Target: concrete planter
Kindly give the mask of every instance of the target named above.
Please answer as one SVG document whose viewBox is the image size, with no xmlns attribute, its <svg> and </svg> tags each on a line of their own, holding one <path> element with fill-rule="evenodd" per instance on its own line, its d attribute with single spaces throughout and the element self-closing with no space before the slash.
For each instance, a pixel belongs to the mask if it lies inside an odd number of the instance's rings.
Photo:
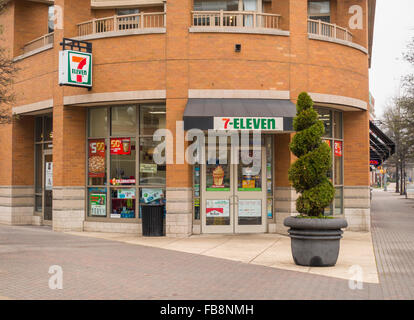
<svg viewBox="0 0 414 320">
<path fill-rule="evenodd" d="M 347 221 L 343 219 L 313 219 L 289 217 L 284 220 L 284 225 L 291 228 L 288 230 L 291 240 L 291 248 L 294 261 L 297 265 L 306 266 L 311 266 L 326 267 L 335 265 L 339 254 L 340 242 L 343 232 L 341 229 L 347 227 Z"/>
</svg>

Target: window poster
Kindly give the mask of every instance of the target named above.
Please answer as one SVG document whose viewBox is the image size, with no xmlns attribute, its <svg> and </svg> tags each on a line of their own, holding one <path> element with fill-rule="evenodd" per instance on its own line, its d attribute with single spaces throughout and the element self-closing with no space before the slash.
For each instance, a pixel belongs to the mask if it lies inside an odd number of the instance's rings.
<svg viewBox="0 0 414 320">
<path fill-rule="evenodd" d="M 135 199 L 135 189 L 119 189 L 118 192 L 118 199 Z"/>
<path fill-rule="evenodd" d="M 224 177 L 225 173 L 222 167 L 223 166 L 218 165 L 213 171 L 212 173 L 213 175 L 213 184 L 212 188 L 224 188 Z"/>
<path fill-rule="evenodd" d="M 111 146 L 111 155 L 130 155 L 131 153 L 131 138 L 111 138 L 111 142 L 110 140 Z"/>
<path fill-rule="evenodd" d="M 238 216 L 241 217 L 261 217 L 262 213 L 262 201 L 260 200 L 239 200 L 239 212 Z"/>
<path fill-rule="evenodd" d="M 92 178 L 100 178 L 105 177 L 105 139 L 96 139 L 92 140 L 89 140 L 89 156 L 88 163 L 89 169 L 88 176 Z"/>
<path fill-rule="evenodd" d="M 210 218 L 223 217 L 229 217 L 229 213 L 230 211 L 229 209 L 230 205 L 229 200 L 206 200 L 206 217 Z"/>
<path fill-rule="evenodd" d="M 53 162 L 46 162 L 45 175 L 45 189 L 48 190 L 52 190 L 53 188 Z"/>
<path fill-rule="evenodd" d="M 90 205 L 90 214 L 93 216 L 106 216 L 106 195 L 104 194 L 90 194 L 90 199 L 89 197 Z"/>
<path fill-rule="evenodd" d="M 335 141 L 334 144 L 334 150 L 335 156 L 340 157 L 342 157 L 342 142 L 340 141 Z"/>
<path fill-rule="evenodd" d="M 145 203 L 147 204 L 153 202 L 157 200 L 159 200 L 164 197 L 163 193 L 163 189 L 147 189 L 143 188 L 142 191 L 142 198 L 144 202 Z"/>
</svg>

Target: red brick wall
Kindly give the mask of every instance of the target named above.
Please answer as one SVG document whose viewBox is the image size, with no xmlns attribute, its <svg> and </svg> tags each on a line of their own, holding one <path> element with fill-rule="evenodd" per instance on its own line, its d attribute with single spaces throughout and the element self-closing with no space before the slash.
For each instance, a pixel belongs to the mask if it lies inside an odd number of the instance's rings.
<svg viewBox="0 0 414 320">
<path fill-rule="evenodd" d="M 92 40 L 94 48 L 94 89 L 90 92 L 80 88 L 58 87 L 57 75 L 59 43 L 63 37 L 70 37 L 77 34 L 76 24 L 91 19 L 99 11 L 91 11 L 89 5 L 82 0 L 56 0 L 56 5 L 64 6 L 65 30 L 56 30 L 54 49 L 27 58 L 17 63 L 22 69 L 16 78 L 15 89 L 17 97 L 16 106 L 53 98 L 55 103 L 54 114 L 54 143 L 55 185 L 85 185 L 85 109 L 78 107 L 63 107 L 63 97 L 93 93 L 142 90 L 167 90 L 167 127 L 175 130 L 175 121 L 181 120 L 186 105 L 188 89 L 234 89 L 289 90 L 293 101 L 303 91 L 344 96 L 368 101 L 368 57 L 360 51 L 343 45 L 307 39 L 307 0 L 272 1 L 272 12 L 283 14 L 283 26 L 291 32 L 289 37 L 271 35 L 215 33 L 189 33 L 192 5 L 192 0 L 169 1 L 167 12 L 167 34 L 155 34 L 108 38 Z M 368 185 L 368 113 L 362 112 L 346 112 L 344 116 L 345 132 L 345 185 Z M 173 187 L 191 187 L 191 172 L 189 166 L 183 165 L 168 166 L 167 185 Z M 276 163 L 284 172 L 277 180 L 276 185 L 287 186 L 287 161 L 292 159 L 286 152 L 288 134 L 275 137 L 284 149 L 279 151 L 285 161 Z M 346 25 L 350 15 L 346 13 L 350 4 L 359 3 L 366 7 L 366 0 L 338 1 L 335 20 Z M 11 132 L 10 126 L 1 126 L 0 131 L 0 141 L 5 143 L 6 156 L 11 150 L 10 136 Z M 360 44 L 366 44 L 366 31 L 359 31 L 354 33 Z M 10 184 L 10 172 L 1 172 L 0 183 Z M 11 166 L 11 159 L 3 156 L 0 160 L 4 167 Z M 237 43 L 242 44 L 242 51 L 236 54 L 233 47 Z M 7 21 L 6 17 L 0 17 L 0 22 Z M 30 182 L 19 177 L 19 181 Z M 110 13 L 105 10 L 98 14 Z"/>
</svg>

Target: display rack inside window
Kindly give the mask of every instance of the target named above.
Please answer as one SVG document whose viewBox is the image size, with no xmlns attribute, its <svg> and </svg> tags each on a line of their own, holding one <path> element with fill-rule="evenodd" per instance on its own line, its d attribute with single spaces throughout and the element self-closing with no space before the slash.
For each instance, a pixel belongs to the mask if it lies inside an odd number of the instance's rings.
<svg viewBox="0 0 414 320">
<path fill-rule="evenodd" d="M 319 114 L 320 118 L 323 122 L 325 127 L 324 141 L 331 147 L 332 161 L 332 167 L 328 174 L 328 176 L 335 188 L 335 198 L 331 206 L 325 209 L 325 215 L 340 215 L 344 214 L 343 196 L 344 162 L 344 151 L 343 128 L 343 116 L 342 112 L 318 107 L 316 109 Z"/>
<path fill-rule="evenodd" d="M 154 158 L 159 142 L 153 140 L 153 135 L 156 130 L 165 128 L 165 105 L 160 104 L 148 105 L 141 105 L 136 104 L 116 106 L 90 108 L 88 114 L 88 171 L 87 175 L 88 191 L 87 199 L 88 203 L 88 209 L 87 218 L 95 220 L 128 222 L 140 220 L 141 216 L 141 207 L 147 205 L 165 205 L 165 196 L 166 166 L 157 164 Z"/>
</svg>

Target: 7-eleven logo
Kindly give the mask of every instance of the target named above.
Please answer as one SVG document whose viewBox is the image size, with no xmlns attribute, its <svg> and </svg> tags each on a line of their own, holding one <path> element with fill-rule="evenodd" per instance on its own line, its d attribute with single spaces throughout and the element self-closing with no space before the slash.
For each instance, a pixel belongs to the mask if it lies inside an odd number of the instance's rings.
<svg viewBox="0 0 414 320">
<path fill-rule="evenodd" d="M 59 65 L 59 83 L 62 85 L 66 85 L 88 87 L 92 87 L 92 53 L 81 52 L 69 50 L 65 50 L 60 52 Z"/>
<path fill-rule="evenodd" d="M 72 56 L 72 63 L 76 64 L 77 63 L 78 64 L 76 69 L 73 70 L 73 72 L 76 76 L 76 82 L 82 83 L 83 81 L 83 75 L 87 75 L 87 71 L 82 69 L 87 65 L 87 60 L 86 56 L 85 58 L 77 56 Z"/>
</svg>

